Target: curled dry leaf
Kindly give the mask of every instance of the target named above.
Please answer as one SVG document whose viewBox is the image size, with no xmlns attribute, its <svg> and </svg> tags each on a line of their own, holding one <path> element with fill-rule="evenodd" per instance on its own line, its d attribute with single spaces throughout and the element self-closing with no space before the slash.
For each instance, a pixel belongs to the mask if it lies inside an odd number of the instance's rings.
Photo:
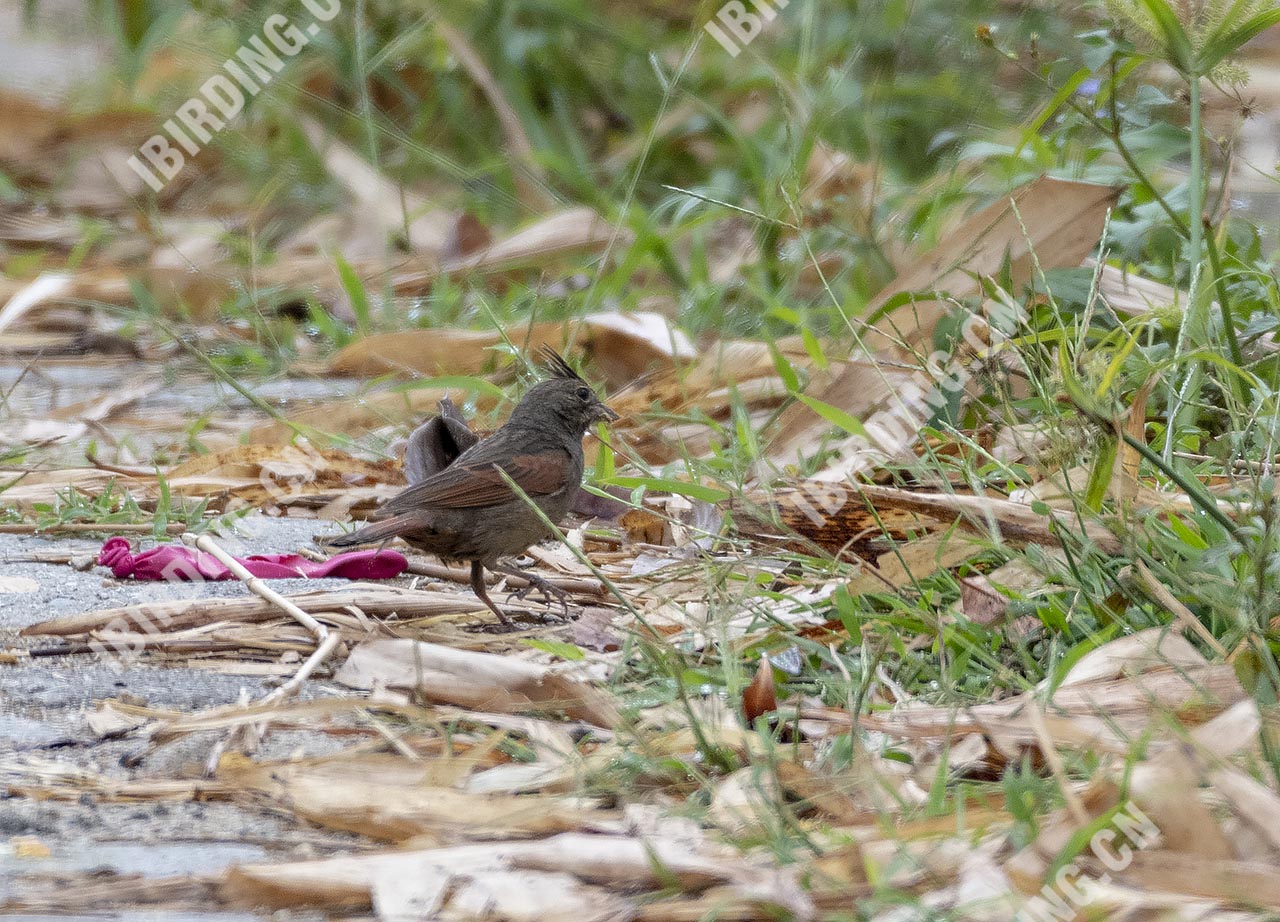
<svg viewBox="0 0 1280 922">
<path fill-rule="evenodd" d="M 654 545 L 663 544 L 663 537 L 666 530 L 666 522 L 661 516 L 650 510 L 642 508 L 631 508 L 619 518 L 619 524 L 627 538 L 633 542 Z"/>
<path fill-rule="evenodd" d="M 768 654 L 763 654 L 760 658 L 759 664 L 753 679 L 743 690 L 743 710 L 747 721 L 751 723 L 761 716 L 776 711 L 777 707 L 776 691 L 772 667 Z"/>
</svg>

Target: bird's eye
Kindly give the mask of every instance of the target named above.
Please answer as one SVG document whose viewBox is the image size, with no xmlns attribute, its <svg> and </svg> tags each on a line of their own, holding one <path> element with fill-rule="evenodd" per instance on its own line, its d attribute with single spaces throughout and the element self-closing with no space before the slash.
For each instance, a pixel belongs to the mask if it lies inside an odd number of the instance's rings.
<svg viewBox="0 0 1280 922">
<path fill-rule="evenodd" d="M 593 393 L 586 387 L 581 387 L 577 389 L 576 394 L 579 399 L 585 401 L 590 399 Z"/>
</svg>

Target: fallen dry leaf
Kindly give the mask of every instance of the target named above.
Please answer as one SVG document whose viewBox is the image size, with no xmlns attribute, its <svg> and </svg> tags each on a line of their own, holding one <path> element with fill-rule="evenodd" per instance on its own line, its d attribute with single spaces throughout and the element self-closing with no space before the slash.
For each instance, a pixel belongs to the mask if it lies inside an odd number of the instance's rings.
<svg viewBox="0 0 1280 922">
<path fill-rule="evenodd" d="M 518 712 L 551 708 L 605 727 L 612 727 L 619 718 L 611 696 L 588 683 L 545 667 L 494 654 L 478 653 L 407 640 L 376 640 L 359 645 L 334 677 L 349 687 L 368 690 L 376 686 L 409 689 L 430 699 L 481 709 Z"/>
</svg>

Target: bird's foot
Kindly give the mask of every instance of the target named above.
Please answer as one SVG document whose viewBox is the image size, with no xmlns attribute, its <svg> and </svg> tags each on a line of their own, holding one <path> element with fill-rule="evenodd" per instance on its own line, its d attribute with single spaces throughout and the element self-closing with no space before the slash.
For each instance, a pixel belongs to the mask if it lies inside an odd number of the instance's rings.
<svg viewBox="0 0 1280 922">
<path fill-rule="evenodd" d="M 471 586 L 476 595 L 498 618 L 505 629 L 509 630 L 517 628 L 512 616 L 521 618 L 536 617 L 543 621 L 547 620 L 549 613 L 540 613 L 517 609 L 504 611 L 490 599 L 485 585 L 483 564 L 478 561 L 473 561 L 471 571 Z M 529 585 L 509 595 L 522 599 L 535 589 L 540 591 L 548 604 L 554 599 L 558 599 L 563 607 L 566 619 L 568 614 L 568 594 L 541 577 L 521 571 L 512 567 L 491 567 L 497 572 L 527 580 Z"/>
<path fill-rule="evenodd" d="M 561 607 L 563 616 L 567 618 L 569 614 L 569 593 L 542 577 L 527 571 L 519 571 L 509 575 L 517 575 L 527 581 L 528 585 L 511 593 L 508 597 L 508 601 L 512 599 L 525 600 L 534 592 L 539 593 L 548 606 L 558 603 Z"/>
</svg>

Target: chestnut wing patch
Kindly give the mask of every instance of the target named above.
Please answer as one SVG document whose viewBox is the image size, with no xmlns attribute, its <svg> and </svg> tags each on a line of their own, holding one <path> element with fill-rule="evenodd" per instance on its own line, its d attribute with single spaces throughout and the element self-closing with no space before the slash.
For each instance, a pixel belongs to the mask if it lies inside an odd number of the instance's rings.
<svg viewBox="0 0 1280 922">
<path fill-rule="evenodd" d="M 497 469 L 498 464 L 515 483 L 531 497 L 555 494 L 566 487 L 571 463 L 568 453 L 559 448 L 546 451 L 517 455 L 501 463 L 486 459 L 454 464 L 423 481 L 410 487 L 386 503 L 379 512 L 385 515 L 392 515 L 425 506 L 441 508 L 477 508 L 501 504 L 512 500 L 515 495 Z"/>
</svg>

